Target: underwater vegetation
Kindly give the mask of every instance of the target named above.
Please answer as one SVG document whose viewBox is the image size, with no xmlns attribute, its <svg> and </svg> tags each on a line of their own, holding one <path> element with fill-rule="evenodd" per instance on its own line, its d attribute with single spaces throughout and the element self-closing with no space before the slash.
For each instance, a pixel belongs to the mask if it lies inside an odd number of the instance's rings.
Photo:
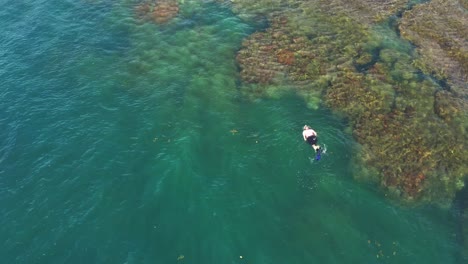
<svg viewBox="0 0 468 264">
<path fill-rule="evenodd" d="M 310 0 L 256 1 L 236 0 L 230 2 L 236 12 L 242 12 L 246 19 L 253 19 L 257 16 L 265 16 L 269 22 L 269 27 L 263 31 L 254 33 L 244 41 L 236 57 L 241 69 L 240 75 L 245 84 L 242 90 L 250 99 L 265 96 L 280 96 L 283 87 L 294 90 L 307 101 L 310 107 L 327 106 L 348 120 L 353 135 L 360 146 L 356 158 L 355 178 L 377 182 L 394 198 L 405 203 L 436 203 L 446 205 L 451 203 L 457 191 L 463 188 L 468 171 L 467 131 L 468 121 L 467 113 L 466 80 L 466 9 L 449 15 L 440 13 L 455 7 L 462 8 L 457 1 L 432 1 L 439 19 L 428 19 L 426 11 L 420 11 L 430 4 L 418 5 L 404 14 L 400 27 L 402 36 L 407 37 L 418 47 L 418 40 L 425 44 L 429 29 L 434 30 L 430 24 L 446 19 L 450 20 L 451 33 L 445 33 L 448 26 L 444 22 L 433 35 L 441 37 L 433 41 L 443 41 L 447 46 L 441 58 L 424 53 L 425 46 L 416 49 L 391 29 L 381 25 L 391 16 L 408 8 L 408 1 L 330 1 Z M 422 30 L 418 39 L 413 40 L 408 32 L 420 27 L 427 30 Z M 444 68 L 438 67 L 439 59 L 449 65 Z M 448 9 L 438 9 L 436 4 L 445 5 Z M 434 72 L 443 69 L 443 74 Z"/>
<path fill-rule="evenodd" d="M 177 15 L 179 11 L 179 4 L 177 0 L 147 0 L 149 1 L 144 1 L 140 3 L 135 7 L 135 11 L 136 15 L 139 19 L 146 20 L 154 21 L 156 23 L 161 24 L 165 23 L 169 21 Z"/>
<path fill-rule="evenodd" d="M 349 15 L 360 19 L 361 22 L 369 23 L 381 21 L 396 13 L 398 11 L 402 10 L 407 6 L 408 2 L 407 0 L 334 0 L 264 0 L 257 1 L 238 0 L 225 0 L 223 1 L 231 3 L 234 11 L 243 15 L 249 14 L 263 14 L 268 15 L 275 12 L 282 12 L 286 9 L 302 8 L 308 6 L 313 6 L 321 9 L 326 12 L 345 12 Z"/>
<path fill-rule="evenodd" d="M 468 94 L 468 44 L 467 40 L 468 32 L 468 21 L 467 6 L 468 1 L 464 0 L 434 0 L 427 3 L 415 6 L 412 10 L 405 12 L 399 26 L 402 36 L 414 43 L 417 47 L 418 52 L 421 56 L 414 62 L 424 73 L 433 75 L 442 80 L 446 80 L 456 91 L 466 97 Z"/>
</svg>

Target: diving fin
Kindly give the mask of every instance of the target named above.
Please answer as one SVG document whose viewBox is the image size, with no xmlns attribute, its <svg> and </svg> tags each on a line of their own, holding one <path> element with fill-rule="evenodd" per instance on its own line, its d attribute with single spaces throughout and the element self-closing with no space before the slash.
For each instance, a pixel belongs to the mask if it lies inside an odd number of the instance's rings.
<svg viewBox="0 0 468 264">
<path fill-rule="evenodd" d="M 321 159 L 321 157 L 322 149 L 320 148 L 318 148 L 316 152 L 316 155 L 315 160 L 317 160 L 317 161 Z"/>
</svg>

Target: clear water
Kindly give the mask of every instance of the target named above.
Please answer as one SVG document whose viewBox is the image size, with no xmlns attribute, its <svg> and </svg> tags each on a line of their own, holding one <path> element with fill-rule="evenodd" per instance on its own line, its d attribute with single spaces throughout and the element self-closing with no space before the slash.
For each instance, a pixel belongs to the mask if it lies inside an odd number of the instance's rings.
<svg viewBox="0 0 468 264">
<path fill-rule="evenodd" d="M 134 20 L 132 1 L 39 1 L 31 2 L 3 0 L 0 12 L 0 125 L 0 263 L 336 263 L 460 263 L 457 222 L 449 211 L 433 208 L 404 208 L 393 204 L 371 187 L 353 181 L 350 172 L 353 141 L 344 131 L 346 125 L 325 109 L 310 110 L 301 99 L 291 95 L 280 99 L 247 101 L 240 94 L 235 54 L 244 38 L 256 30 L 259 25 L 248 24 L 231 13 L 228 8 L 214 4 L 190 2 L 182 7 L 180 16 L 169 25 L 160 26 Z M 321 143 L 329 149 L 320 162 L 312 162 L 313 152 L 301 139 L 301 127 L 307 123 L 318 131 Z"/>
</svg>

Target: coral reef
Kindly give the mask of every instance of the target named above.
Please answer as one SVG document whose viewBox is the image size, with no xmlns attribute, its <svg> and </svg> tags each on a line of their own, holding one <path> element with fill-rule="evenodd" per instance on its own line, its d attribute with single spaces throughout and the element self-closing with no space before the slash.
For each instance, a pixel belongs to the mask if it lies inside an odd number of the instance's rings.
<svg viewBox="0 0 468 264">
<path fill-rule="evenodd" d="M 460 95 L 460 89 L 448 89 L 420 73 L 420 64 L 414 62 L 417 57 L 409 43 L 401 40 L 395 32 L 379 33 L 380 28 L 374 23 L 403 8 L 406 1 L 292 1 L 249 1 L 237 0 L 232 2 L 236 10 L 265 15 L 271 24 L 265 31 L 255 33 L 245 40 L 237 58 L 241 71 L 241 78 L 246 83 L 244 92 L 260 96 L 268 96 L 273 86 L 289 85 L 309 103 L 315 105 L 320 101 L 349 120 L 353 136 L 362 147 L 360 152 L 355 158 L 360 170 L 355 172 L 356 178 L 366 178 L 377 182 L 401 201 L 414 202 L 449 203 L 464 184 L 464 179 L 468 173 L 467 129 L 468 122 L 466 97 Z M 449 37 L 457 36 L 466 43 L 465 35 L 449 35 Z"/>
<path fill-rule="evenodd" d="M 463 8 L 468 9 L 468 1 L 466 0 L 459 0 L 458 2 L 460 3 Z"/>
<path fill-rule="evenodd" d="M 262 0 L 258 1 L 244 0 L 224 0 L 231 3 L 235 12 L 244 14 L 246 13 L 269 14 L 277 12 L 282 12 L 286 9 L 302 9 L 304 6 L 306 11 L 308 6 L 318 7 L 325 13 L 345 13 L 354 18 L 358 19 L 362 22 L 371 23 L 381 21 L 402 10 L 407 6 L 408 0 L 342 0 Z"/>
<path fill-rule="evenodd" d="M 135 11 L 136 15 L 139 19 L 147 20 L 151 20 L 159 24 L 165 23 L 169 21 L 177 15 L 179 11 L 179 5 L 177 0 L 154 0 L 150 1 L 145 1 L 140 3 L 135 7 Z"/>
<path fill-rule="evenodd" d="M 333 0 L 329 1 L 323 0 L 319 0 L 320 4 L 327 10 L 334 12 L 342 12 L 356 19 L 358 19 L 362 22 L 370 23 L 382 21 L 402 10 L 407 6 L 408 0 L 377 0 L 379 1 L 371 0 Z"/>
<path fill-rule="evenodd" d="M 293 46 L 294 40 L 290 40 L 290 37 L 280 29 L 282 24 L 287 22 L 286 18 L 280 17 L 271 19 L 272 26 L 265 32 L 256 32 L 243 42 L 243 49 L 237 54 L 237 61 L 242 65 L 241 78 L 247 82 L 256 83 L 269 84 L 281 81 L 281 75 L 291 70 L 298 61 L 295 58 L 298 48 Z"/>
<path fill-rule="evenodd" d="M 467 40 L 468 32 L 468 18 L 467 1 L 459 0 L 434 0 L 430 2 L 416 6 L 411 10 L 404 13 L 400 26 L 401 35 L 405 38 L 416 44 L 421 57 L 415 62 L 422 71 L 427 74 L 431 74 L 442 80 L 447 79 L 450 85 L 458 87 L 457 92 L 461 93 L 465 96 L 468 96 L 468 44 Z"/>
</svg>

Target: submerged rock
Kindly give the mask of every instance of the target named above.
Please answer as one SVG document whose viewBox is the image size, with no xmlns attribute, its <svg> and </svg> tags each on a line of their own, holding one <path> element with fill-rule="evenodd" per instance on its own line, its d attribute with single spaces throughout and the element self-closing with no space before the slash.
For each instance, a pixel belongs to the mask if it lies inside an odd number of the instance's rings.
<svg viewBox="0 0 468 264">
<path fill-rule="evenodd" d="M 308 57 L 305 47 L 308 45 L 306 38 L 291 38 L 289 34 L 283 26 L 288 20 L 284 17 L 271 18 L 272 26 L 264 32 L 256 32 L 243 42 L 243 49 L 238 52 L 237 59 L 241 66 L 241 77 L 244 81 L 252 83 L 271 84 L 284 82 L 284 76 L 288 75 L 292 76 L 300 74 L 296 71 L 301 70 L 301 67 L 297 67 L 304 58 Z"/>
<path fill-rule="evenodd" d="M 294 9 L 307 11 L 309 6 L 319 7 L 321 11 L 333 13 L 345 13 L 349 16 L 358 19 L 367 23 L 372 23 L 381 21 L 402 10 L 407 6 L 408 2 L 407 0 L 327 0 L 259 0 L 255 1 L 249 0 L 224 0 L 224 2 L 229 2 L 235 11 L 242 14 L 249 13 L 263 14 L 267 15 L 276 12 L 281 12 L 287 9 L 292 10 Z"/>
<path fill-rule="evenodd" d="M 443 80 L 445 79 L 463 96 L 468 96 L 468 18 L 467 1 L 459 0 L 434 0 L 427 3 L 415 6 L 414 8 L 404 13 L 400 26 L 401 35 L 415 44 L 421 56 L 416 62 L 417 66 L 425 73 L 434 75 L 438 78 Z"/>
<path fill-rule="evenodd" d="M 345 13 L 351 17 L 358 19 L 362 22 L 371 23 L 379 22 L 384 20 L 402 10 L 406 8 L 408 1 L 406 0 L 338 0 L 319 0 L 324 7 L 326 5 L 328 10 L 333 10 L 333 12 L 341 12 Z"/>
<path fill-rule="evenodd" d="M 174 18 L 178 14 L 179 10 L 179 5 L 177 0 L 158 0 L 156 1 L 145 1 L 139 4 L 135 8 L 135 12 L 137 17 L 141 19 L 147 20 L 151 20 L 159 24 L 162 24 L 167 22 Z"/>
</svg>

